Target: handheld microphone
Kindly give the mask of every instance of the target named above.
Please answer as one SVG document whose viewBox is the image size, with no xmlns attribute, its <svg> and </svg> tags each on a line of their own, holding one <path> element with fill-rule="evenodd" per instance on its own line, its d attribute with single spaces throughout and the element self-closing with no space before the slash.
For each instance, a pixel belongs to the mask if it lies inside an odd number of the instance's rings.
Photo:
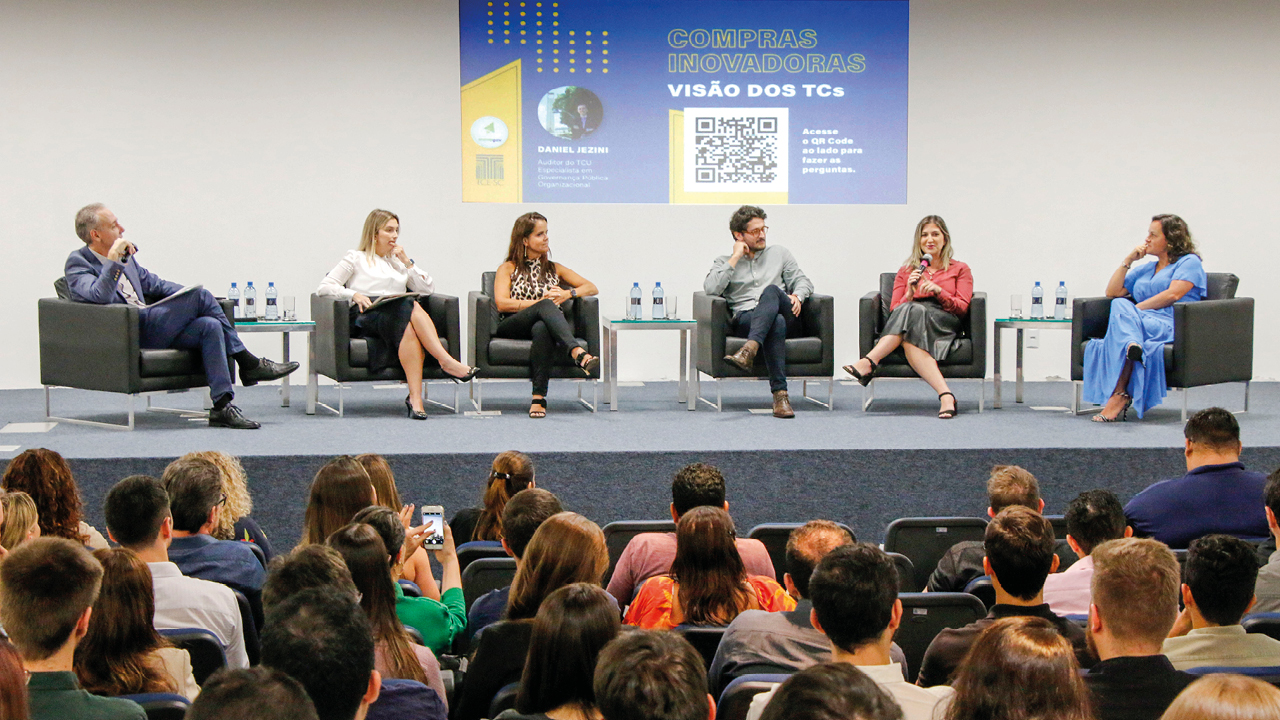
<svg viewBox="0 0 1280 720">
<path fill-rule="evenodd" d="M 137 246 L 131 242 L 125 246 L 125 251 L 120 260 L 121 264 L 127 264 L 131 255 L 137 252 Z"/>
<path fill-rule="evenodd" d="M 930 266 L 933 258 L 931 254 L 925 253 L 922 257 L 920 263 L 919 270 L 922 274 L 924 270 Z M 919 280 L 918 278 L 917 283 L 918 285 Z"/>
</svg>

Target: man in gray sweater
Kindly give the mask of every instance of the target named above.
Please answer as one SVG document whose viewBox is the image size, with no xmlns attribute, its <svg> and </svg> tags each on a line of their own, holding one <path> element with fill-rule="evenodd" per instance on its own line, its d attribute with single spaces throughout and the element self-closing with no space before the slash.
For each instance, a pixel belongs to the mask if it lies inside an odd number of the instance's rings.
<svg viewBox="0 0 1280 720">
<path fill-rule="evenodd" d="M 746 372 L 753 372 L 755 357 L 762 349 L 773 396 L 773 416 L 783 418 L 795 417 L 788 398 L 785 370 L 785 340 L 788 334 L 799 332 L 799 317 L 803 302 L 813 293 L 813 287 L 788 249 L 775 245 L 766 247 L 766 213 L 759 207 L 744 205 L 732 215 L 729 226 L 734 242 L 732 254 L 716 258 L 704 282 L 706 294 L 723 296 L 729 302 L 730 318 L 729 332 L 738 337 L 747 337 L 746 343 L 735 353 L 725 356 L 724 360 Z"/>
</svg>

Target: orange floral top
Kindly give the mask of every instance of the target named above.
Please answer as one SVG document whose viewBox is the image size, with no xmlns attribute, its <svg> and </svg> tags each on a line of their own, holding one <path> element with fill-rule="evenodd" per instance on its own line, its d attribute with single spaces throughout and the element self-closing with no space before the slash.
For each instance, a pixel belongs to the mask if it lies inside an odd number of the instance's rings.
<svg viewBox="0 0 1280 720">
<path fill-rule="evenodd" d="M 657 576 L 645 581 L 627 611 L 624 623 L 646 629 L 673 629 L 677 624 L 672 621 L 673 609 L 673 595 L 676 585 L 670 576 Z M 795 610 L 796 603 L 774 579 L 763 576 L 750 576 L 747 581 L 754 593 L 760 609 L 772 612 Z"/>
</svg>

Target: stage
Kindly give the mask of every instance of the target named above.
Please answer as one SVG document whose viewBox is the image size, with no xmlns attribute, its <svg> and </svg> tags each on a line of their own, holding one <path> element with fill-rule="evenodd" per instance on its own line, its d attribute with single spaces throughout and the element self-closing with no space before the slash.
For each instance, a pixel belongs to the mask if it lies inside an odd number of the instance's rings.
<svg viewBox="0 0 1280 720">
<path fill-rule="evenodd" d="M 1078 491 L 1108 487 L 1125 500 L 1153 481 L 1183 474 L 1181 394 L 1174 392 L 1142 421 L 1103 425 L 1066 413 L 1073 387 L 1067 382 L 1027 383 L 1024 404 L 1014 404 L 1012 382 L 1005 385 L 1003 410 L 992 409 L 989 381 L 985 412 L 977 413 L 978 382 L 955 382 L 961 414 L 952 421 L 936 420 L 937 400 L 921 381 L 880 381 L 870 411 L 861 410 L 862 388 L 853 383 L 836 383 L 834 412 L 799 399 L 800 383 L 791 384 L 797 418 L 783 421 L 770 417 L 766 383 L 726 383 L 724 413 L 704 404 L 693 413 L 677 402 L 674 381 L 620 386 L 618 412 L 591 412 L 575 402 L 576 385 L 553 380 L 548 418 L 527 419 L 528 383 L 486 383 L 484 414 L 458 414 L 432 407 L 426 423 L 403 417 L 404 386 L 359 384 L 346 389 L 344 418 L 324 411 L 307 417 L 301 392 L 294 390 L 292 408 L 280 408 L 278 385 L 237 388 L 237 404 L 264 427 L 256 431 L 211 430 L 202 421 L 171 414 L 139 412 L 134 433 L 60 423 L 48 430 L 41 424 L 44 414 L 43 390 L 0 390 L 0 461 L 31 447 L 49 447 L 68 457 L 83 494 L 89 521 L 101 529 L 101 500 L 112 483 L 134 472 L 159 475 L 170 460 L 189 451 L 214 449 L 240 455 L 249 475 L 257 518 L 281 550 L 291 547 L 299 536 L 308 487 L 316 470 L 332 455 L 377 452 L 389 457 L 405 502 L 443 504 L 447 514 L 478 503 L 492 455 L 518 448 L 535 457 L 538 484 L 556 493 L 567 507 L 598 521 L 666 518 L 671 475 L 689 461 L 708 461 L 725 471 L 731 512 L 742 534 L 758 523 L 826 518 L 846 522 L 862 540 L 879 542 L 888 521 L 906 515 L 978 515 L 985 512 L 985 478 L 992 464 L 1024 465 L 1039 478 L 1049 514 L 1061 513 Z M 1265 382 L 1252 384 L 1249 413 L 1239 414 L 1246 466 L 1268 473 L 1280 466 L 1280 384 Z M 125 396 L 55 388 L 54 415 L 118 422 L 125 416 Z M 1242 384 L 1192 389 L 1190 409 L 1219 405 L 1238 412 L 1243 404 Z M 200 411 L 201 392 L 153 395 L 153 404 Z M 432 384 L 431 399 L 453 403 L 452 385 Z M 321 386 L 320 401 L 336 405 L 337 388 Z M 714 397 L 713 383 L 703 381 L 703 395 Z M 825 399 L 826 386 L 809 390 Z"/>
</svg>

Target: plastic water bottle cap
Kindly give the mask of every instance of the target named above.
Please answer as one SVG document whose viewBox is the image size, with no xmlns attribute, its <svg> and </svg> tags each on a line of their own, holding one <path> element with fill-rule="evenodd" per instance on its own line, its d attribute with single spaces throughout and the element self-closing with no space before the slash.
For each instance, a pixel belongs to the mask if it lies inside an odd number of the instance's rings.
<svg viewBox="0 0 1280 720">
<path fill-rule="evenodd" d="M 1060 281 L 1060 287 L 1064 287 L 1065 285 L 1065 281 Z"/>
<path fill-rule="evenodd" d="M 236 286 L 237 288 L 237 284 L 238 283 L 235 282 L 231 283 L 231 287 L 235 288 Z"/>
<path fill-rule="evenodd" d="M 269 282 L 269 287 L 274 287 L 274 283 L 273 282 Z"/>
<path fill-rule="evenodd" d="M 250 280 L 247 284 L 248 287 L 252 287 L 253 286 L 253 282 L 251 281 Z"/>
<path fill-rule="evenodd" d="M 1038 287 L 1042 284 L 1038 281 L 1036 283 L 1035 281 L 1035 286 Z"/>
<path fill-rule="evenodd" d="M 656 285 L 656 287 L 661 287 L 661 283 L 659 282 L 657 282 Z"/>
<path fill-rule="evenodd" d="M 638 287 L 638 282 L 635 282 L 633 285 L 633 287 Z"/>
</svg>

